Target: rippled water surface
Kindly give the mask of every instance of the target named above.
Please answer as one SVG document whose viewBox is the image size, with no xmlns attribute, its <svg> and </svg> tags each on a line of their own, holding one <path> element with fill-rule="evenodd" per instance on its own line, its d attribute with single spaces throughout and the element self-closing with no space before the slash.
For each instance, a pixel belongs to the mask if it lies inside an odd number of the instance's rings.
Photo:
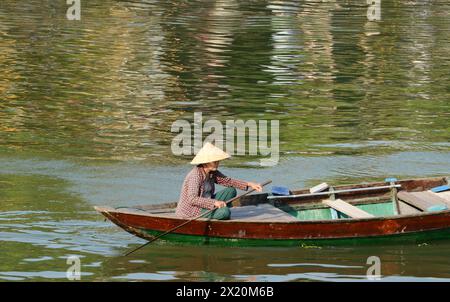
<svg viewBox="0 0 450 302">
<path fill-rule="evenodd" d="M 194 120 L 194 112 L 202 112 L 204 119 L 280 120 L 280 163 L 273 167 L 259 168 L 257 157 L 237 156 L 226 162 L 222 171 L 237 178 L 259 181 L 270 178 L 277 184 L 295 188 L 311 186 L 323 181 L 335 184 L 379 180 L 389 176 L 407 178 L 450 175 L 450 5 L 448 1 L 382 1 L 375 9 L 362 0 L 330 1 L 150 1 L 81 0 L 81 21 L 71 21 L 66 19 L 67 1 L 28 1 L 0 0 L 0 280 L 66 280 L 67 256 L 81 256 L 82 280 L 112 280 L 295 281 L 304 280 L 327 281 L 366 280 L 367 258 L 372 255 L 380 256 L 382 280 L 419 281 L 450 280 L 450 240 L 419 245 L 325 248 L 237 248 L 155 245 L 141 250 L 129 258 L 117 257 L 123 252 L 144 242 L 104 221 L 91 207 L 97 204 L 115 206 L 176 201 L 184 175 L 188 172 L 188 158 L 173 155 L 169 147 L 175 134 L 171 132 L 171 124 L 178 119 Z"/>
</svg>

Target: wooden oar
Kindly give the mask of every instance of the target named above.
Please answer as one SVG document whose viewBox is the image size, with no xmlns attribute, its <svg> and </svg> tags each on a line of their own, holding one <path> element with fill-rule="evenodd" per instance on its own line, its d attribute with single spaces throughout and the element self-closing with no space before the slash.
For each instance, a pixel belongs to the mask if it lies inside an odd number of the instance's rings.
<svg viewBox="0 0 450 302">
<path fill-rule="evenodd" d="M 186 221 L 183 223 L 161 234 L 135 249 L 123 255 L 127 256 L 136 251 L 155 241 L 164 236 L 184 226 L 189 223 L 209 214 L 213 211 L 217 209 L 216 206 L 215 208 L 206 212 L 201 214 L 198 216 Z M 240 198 L 241 197 L 253 192 L 256 189 L 250 189 L 252 190 L 243 193 L 225 202 L 227 204 L 232 202 Z M 261 184 L 262 187 L 272 182 L 272 180 L 269 180 Z"/>
</svg>

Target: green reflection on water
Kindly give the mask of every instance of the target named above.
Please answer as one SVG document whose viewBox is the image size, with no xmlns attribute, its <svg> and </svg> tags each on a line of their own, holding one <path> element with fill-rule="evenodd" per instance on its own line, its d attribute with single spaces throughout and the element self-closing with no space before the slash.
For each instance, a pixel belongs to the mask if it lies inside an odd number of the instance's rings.
<svg viewBox="0 0 450 302">
<path fill-rule="evenodd" d="M 65 20 L 65 6 L 59 3 L 32 1 L 19 5 L 14 1 L 3 1 L 0 16 L 1 79 L 0 84 L 0 152 L 18 152 L 63 157 L 124 160 L 143 159 L 151 162 L 178 163 L 181 159 L 170 154 L 170 143 L 175 134 L 170 132 L 170 125 L 179 118 L 192 119 L 194 111 L 203 112 L 205 119 L 280 119 L 280 148 L 283 154 L 363 153 L 405 150 L 448 149 L 449 145 L 435 145 L 449 141 L 449 88 L 448 84 L 449 54 L 449 4 L 442 1 L 425 5 L 412 5 L 407 1 L 382 2 L 382 21 L 370 22 L 366 17 L 367 8 L 358 1 L 336 2 L 287 2 L 282 5 L 271 1 L 201 1 L 140 3 L 121 1 L 90 1 L 84 4 L 82 21 Z M 343 143 L 370 143 L 384 140 L 385 145 L 355 150 L 339 146 Z"/>
</svg>

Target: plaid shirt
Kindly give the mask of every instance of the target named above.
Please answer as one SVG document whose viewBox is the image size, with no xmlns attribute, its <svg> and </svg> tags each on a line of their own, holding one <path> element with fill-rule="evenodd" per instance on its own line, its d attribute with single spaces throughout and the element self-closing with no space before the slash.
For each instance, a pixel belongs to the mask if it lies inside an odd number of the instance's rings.
<svg viewBox="0 0 450 302">
<path fill-rule="evenodd" d="M 200 215 L 201 209 L 213 209 L 215 200 L 214 199 L 201 197 L 204 190 L 203 186 L 206 176 L 202 168 L 198 167 L 193 168 L 184 180 L 179 200 L 176 211 L 176 215 L 183 218 L 192 218 Z M 230 178 L 218 171 L 208 173 L 214 179 L 212 186 L 212 194 L 214 194 L 214 183 L 228 187 L 234 187 L 243 190 L 248 190 L 247 182 Z"/>
</svg>

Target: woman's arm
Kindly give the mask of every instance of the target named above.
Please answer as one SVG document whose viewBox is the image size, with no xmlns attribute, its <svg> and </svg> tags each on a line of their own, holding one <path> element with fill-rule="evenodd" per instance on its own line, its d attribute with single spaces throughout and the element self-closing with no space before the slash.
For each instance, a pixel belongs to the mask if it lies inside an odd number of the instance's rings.
<svg viewBox="0 0 450 302">
<path fill-rule="evenodd" d="M 222 185 L 228 187 L 234 187 L 243 190 L 248 190 L 248 183 L 245 181 L 240 180 L 231 178 L 226 176 L 219 171 L 215 171 L 214 175 L 215 175 L 214 179 L 216 184 Z"/>
</svg>

